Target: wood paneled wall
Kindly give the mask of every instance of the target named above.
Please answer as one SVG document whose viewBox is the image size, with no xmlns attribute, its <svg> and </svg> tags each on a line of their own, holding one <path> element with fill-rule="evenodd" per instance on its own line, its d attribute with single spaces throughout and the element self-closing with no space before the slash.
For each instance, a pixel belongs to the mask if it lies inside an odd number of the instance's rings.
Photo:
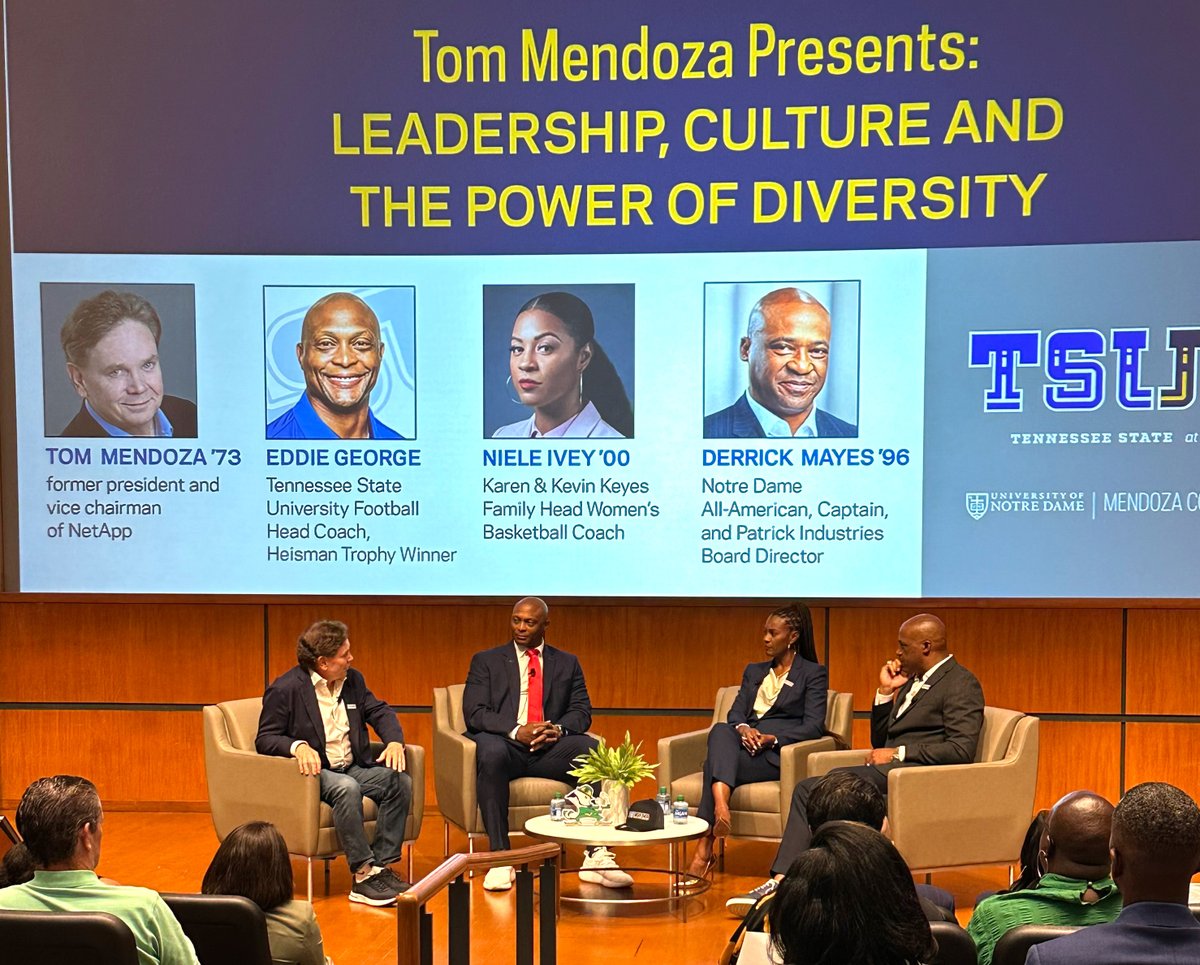
<svg viewBox="0 0 1200 965">
<path fill-rule="evenodd" d="M 506 640 L 509 604 L 482 601 L 164 602 L 145 600 L 36 600 L 0 597 L 0 625 L 11 662 L 0 680 L 0 805 L 10 809 L 31 779 L 49 773 L 74 772 L 93 778 L 110 809 L 205 809 L 206 803 L 200 705 L 262 693 L 265 682 L 292 666 L 296 635 L 313 620 L 332 616 L 349 624 L 356 662 L 375 692 L 399 707 L 409 742 L 431 746 L 431 689 L 463 680 L 471 653 Z M 1179 607 L 924 605 L 945 619 L 955 656 L 979 676 L 988 702 L 1042 716 L 1038 803 L 1045 807 L 1071 788 L 1090 787 L 1114 799 L 1126 788 L 1146 779 L 1166 779 L 1200 797 L 1200 709 L 1194 682 L 1200 675 L 1200 608 Z M 594 729 L 616 740 L 628 729 L 654 759 L 658 737 L 707 725 L 716 688 L 737 682 L 746 663 L 760 657 L 760 628 L 769 605 L 713 601 L 588 602 L 553 604 L 548 639 L 580 656 L 597 713 Z M 836 604 L 814 607 L 819 654 L 828 662 L 833 688 L 854 693 L 856 712 L 867 713 L 881 662 L 893 653 L 898 625 L 923 606 Z M 866 722 L 856 721 L 856 743 L 866 744 Z M 431 768 L 426 800 L 434 800 Z"/>
</svg>

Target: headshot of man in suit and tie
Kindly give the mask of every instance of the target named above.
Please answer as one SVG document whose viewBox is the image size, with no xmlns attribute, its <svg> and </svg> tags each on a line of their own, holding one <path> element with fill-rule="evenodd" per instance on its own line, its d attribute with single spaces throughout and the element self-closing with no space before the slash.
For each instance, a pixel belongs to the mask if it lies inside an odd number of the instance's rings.
<svg viewBox="0 0 1200 965">
<path fill-rule="evenodd" d="M 744 334 L 738 340 L 737 359 L 745 365 L 744 390 L 730 405 L 708 412 L 704 420 L 704 438 L 845 438 L 858 436 L 857 425 L 836 416 L 818 404 L 828 378 L 834 351 L 834 324 L 830 309 L 808 290 L 790 286 L 773 289 L 759 297 L 750 308 Z M 713 403 L 712 395 L 728 398 L 733 392 L 717 383 L 728 374 L 727 353 L 720 351 L 709 357 L 714 342 L 708 335 L 706 318 L 706 410 Z M 734 304 L 748 286 L 714 286 L 732 290 Z M 833 290 L 846 283 L 831 283 L 824 286 Z"/>
</svg>

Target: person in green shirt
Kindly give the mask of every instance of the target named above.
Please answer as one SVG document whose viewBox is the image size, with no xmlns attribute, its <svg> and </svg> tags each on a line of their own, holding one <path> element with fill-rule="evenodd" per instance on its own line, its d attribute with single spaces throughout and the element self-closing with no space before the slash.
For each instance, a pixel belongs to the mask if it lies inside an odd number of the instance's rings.
<svg viewBox="0 0 1200 965">
<path fill-rule="evenodd" d="M 1109 922 L 1115 919 L 1121 910 L 1122 899 L 1110 875 L 1109 839 L 1114 808 L 1110 802 L 1094 792 L 1076 791 L 1061 798 L 1051 811 L 1038 856 L 1046 871 L 1035 885 L 1027 889 L 995 895 L 986 899 L 976 907 L 967 929 L 975 942 L 980 965 L 990 965 L 996 943 L 1008 930 L 1024 924 L 1088 925 Z"/>
<path fill-rule="evenodd" d="M 199 965 L 192 943 L 158 893 L 149 889 L 104 883 L 94 872 L 100 858 L 103 818 L 101 803 L 94 784 L 81 777 L 60 775 L 37 780 L 24 792 L 16 813 L 16 824 L 33 859 L 36 871 L 31 881 L 0 890 L 0 909 L 14 910 L 73 912 L 107 912 L 124 921 L 133 932 L 140 965 Z"/>
</svg>

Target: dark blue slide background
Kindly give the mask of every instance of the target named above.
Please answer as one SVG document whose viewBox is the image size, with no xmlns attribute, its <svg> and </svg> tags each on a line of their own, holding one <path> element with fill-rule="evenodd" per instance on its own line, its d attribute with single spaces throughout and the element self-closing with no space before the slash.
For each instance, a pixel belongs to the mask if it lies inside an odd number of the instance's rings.
<svg viewBox="0 0 1200 965">
<path fill-rule="evenodd" d="M 55 2 L 8 0 L 7 39 L 15 251 L 29 252 L 250 253 L 494 253 L 764 250 L 975 246 L 1187 239 L 1196 237 L 1200 98 L 1194 72 L 1200 4 L 1168 0 L 1126 4 L 1044 0 L 988 4 L 865 0 L 851 4 L 816 2 L 710 3 L 433 3 L 219 0 L 198 4 Z M 466 229 L 461 188 L 467 184 L 645 182 L 661 200 L 675 182 L 770 180 L 909 177 L 1017 172 L 1027 181 L 1048 171 L 1031 217 L 1021 218 L 1015 192 L 990 220 L 976 206 L 970 219 L 818 222 L 753 224 L 746 206 L 715 224 L 678 225 L 660 216 L 652 226 L 511 229 L 494 220 Z M 353 123 L 364 112 L 573 111 L 660 109 L 667 116 L 670 155 L 418 156 L 333 156 L 331 115 L 339 111 Z M 693 108 L 835 104 L 931 101 L 930 146 L 692 153 L 682 143 L 682 118 Z M 748 27 L 752 21 L 772 23 L 780 37 L 809 37 L 955 31 L 978 37 L 975 70 L 807 76 L 747 76 Z M 526 83 L 519 80 L 520 30 L 559 27 L 563 44 L 634 41 L 643 22 L 650 26 L 650 42 L 729 39 L 735 51 L 733 79 Z M 939 135 L 957 99 L 1053 97 L 1064 106 L 1064 130 L 1049 142 L 941 145 Z M 361 228 L 351 184 L 450 184 L 453 229 Z M 431 28 L 453 44 L 502 44 L 508 49 L 508 83 L 422 84 L 416 30 Z"/>
</svg>

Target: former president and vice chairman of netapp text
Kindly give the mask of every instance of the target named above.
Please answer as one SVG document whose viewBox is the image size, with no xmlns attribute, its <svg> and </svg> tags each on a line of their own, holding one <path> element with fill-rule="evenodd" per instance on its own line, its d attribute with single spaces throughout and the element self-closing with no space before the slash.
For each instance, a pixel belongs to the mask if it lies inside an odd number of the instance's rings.
<svg viewBox="0 0 1200 965">
<path fill-rule="evenodd" d="M 267 426 L 267 438 L 272 439 L 354 439 L 396 440 L 404 437 L 378 420 L 369 407 L 370 394 L 378 378 L 385 348 L 376 314 L 365 301 L 350 292 L 335 292 L 321 298 L 310 307 L 303 321 L 301 339 L 296 348 L 297 360 L 304 375 L 306 389 L 294 406 Z"/>
<path fill-rule="evenodd" d="M 748 366 L 748 388 L 732 405 L 704 417 L 705 438 L 857 437 L 857 426 L 844 421 L 817 407 L 817 399 L 825 383 L 829 360 L 832 325 L 829 311 L 808 292 L 790 286 L 767 293 L 751 309 L 745 337 L 740 339 L 739 356 Z"/>
</svg>

